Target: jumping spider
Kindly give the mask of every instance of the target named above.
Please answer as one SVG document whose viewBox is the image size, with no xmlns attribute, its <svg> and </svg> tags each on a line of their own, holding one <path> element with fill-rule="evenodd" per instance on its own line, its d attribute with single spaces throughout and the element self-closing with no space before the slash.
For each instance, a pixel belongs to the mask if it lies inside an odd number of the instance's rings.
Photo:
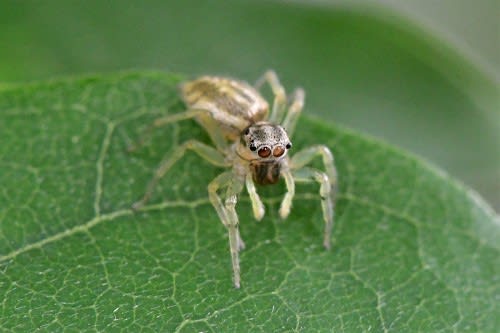
<svg viewBox="0 0 500 333">
<path fill-rule="evenodd" d="M 245 186 L 250 196 L 254 217 L 260 221 L 264 215 L 264 206 L 256 190 L 255 184 L 265 185 L 277 183 L 280 178 L 284 179 L 287 190 L 279 210 L 280 217 L 284 219 L 289 215 L 295 191 L 295 182 L 319 182 L 321 203 L 325 225 L 323 245 L 326 249 L 330 248 L 331 229 L 333 225 L 335 196 L 337 189 L 337 174 L 331 151 L 325 145 L 316 145 L 302 150 L 289 157 L 288 152 L 292 146 L 291 138 L 303 107 L 305 95 L 303 89 L 296 89 L 289 101 L 274 71 L 267 71 L 257 82 L 254 87 L 244 82 L 228 78 L 213 76 L 205 76 L 181 84 L 181 96 L 187 106 L 187 111 L 156 119 L 150 127 L 151 129 L 182 120 L 193 118 L 207 131 L 215 147 L 193 140 L 188 140 L 175 149 L 166 160 L 161 163 L 150 182 L 142 199 L 133 205 L 133 209 L 139 209 L 149 200 L 157 183 L 166 173 L 185 153 L 188 149 L 193 151 L 214 165 L 231 169 L 217 176 L 208 186 L 209 198 L 222 222 L 228 230 L 234 282 L 236 288 L 240 287 L 239 251 L 245 246 L 240 236 L 238 228 L 238 218 L 235 208 L 238 196 Z M 268 104 L 258 91 L 266 81 L 274 94 L 274 101 L 270 115 Z M 318 155 L 322 157 L 325 171 L 320 171 L 306 166 Z"/>
</svg>

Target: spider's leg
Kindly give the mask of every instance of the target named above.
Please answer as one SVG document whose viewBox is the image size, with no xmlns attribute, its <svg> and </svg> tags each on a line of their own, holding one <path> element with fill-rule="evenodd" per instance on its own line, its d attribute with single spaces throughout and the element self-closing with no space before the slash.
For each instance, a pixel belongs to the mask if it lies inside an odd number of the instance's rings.
<svg viewBox="0 0 500 333">
<path fill-rule="evenodd" d="M 232 181 L 233 175 L 231 171 L 228 171 L 221 174 L 214 179 L 209 183 L 208 188 L 209 199 L 216 211 L 220 219 L 224 226 L 227 226 L 228 222 L 228 218 L 225 209 L 224 205 L 220 197 L 217 193 L 219 189 L 227 187 L 230 182 Z"/>
<path fill-rule="evenodd" d="M 236 288 L 240 288 L 240 276 L 239 251 L 244 248 L 244 244 L 240 236 L 238 227 L 239 227 L 238 217 L 235 210 L 235 206 L 237 202 L 237 196 L 243 188 L 244 184 L 229 171 L 222 174 L 215 178 L 209 185 L 209 197 L 211 202 L 215 208 L 221 220 L 228 230 L 230 250 L 232 263 L 234 284 Z M 218 189 L 226 187 L 225 202 L 223 203 L 220 197 L 217 193 Z"/>
<path fill-rule="evenodd" d="M 292 95 L 292 99 L 291 104 L 283 121 L 281 124 L 284 129 L 286 130 L 289 137 L 292 137 L 296 126 L 297 121 L 302 111 L 304 104 L 305 97 L 305 93 L 303 89 L 297 88 Z"/>
<path fill-rule="evenodd" d="M 334 218 L 334 203 L 331 196 L 331 183 L 329 178 L 325 173 L 315 169 L 306 167 L 293 172 L 293 176 L 296 182 L 316 182 L 320 184 L 320 194 L 323 216 L 325 225 L 324 228 L 324 237 L 323 244 L 326 249 L 330 249 L 331 245 L 331 234 Z"/>
<path fill-rule="evenodd" d="M 286 188 L 287 188 L 287 192 L 280 206 L 279 213 L 281 218 L 284 219 L 289 215 L 291 209 L 292 203 L 293 198 L 295 194 L 295 182 L 292 173 L 287 169 L 285 169 L 281 174 L 285 180 Z"/>
<path fill-rule="evenodd" d="M 337 174 L 332 153 L 325 145 L 317 145 L 305 149 L 295 154 L 291 159 L 290 166 L 293 171 L 295 181 L 315 181 L 320 183 L 320 191 L 322 208 L 325 222 L 324 246 L 328 249 L 330 246 L 330 236 L 333 225 L 335 204 L 335 198 L 338 186 L 337 179 Z M 325 173 L 309 168 L 303 168 L 308 164 L 318 155 L 322 157 L 323 162 L 325 169 Z"/>
<path fill-rule="evenodd" d="M 266 81 L 269 85 L 274 95 L 274 100 L 272 110 L 270 116 L 268 120 L 273 123 L 279 123 L 281 120 L 286 107 L 287 101 L 285 90 L 281 84 L 276 73 L 272 70 L 268 70 L 260 77 L 254 85 L 256 89 L 260 89 Z"/>
<path fill-rule="evenodd" d="M 221 131 L 219 122 L 213 118 L 210 112 L 206 111 L 206 112 L 200 114 L 197 119 L 201 126 L 203 127 L 210 137 L 216 148 L 220 151 L 225 151 L 228 147 L 228 143 L 224 135 Z"/>
<path fill-rule="evenodd" d="M 323 145 L 316 145 L 303 149 L 296 153 L 291 157 L 290 166 L 291 169 L 299 169 L 310 163 L 315 157 L 320 156 L 322 157 L 322 161 L 325 168 L 326 173 L 329 178 L 332 185 L 332 189 L 335 190 L 333 194 L 336 194 L 337 184 L 337 173 L 332 152 L 327 146 Z"/>
<path fill-rule="evenodd" d="M 228 165 L 223 154 L 212 147 L 195 140 L 188 140 L 175 149 L 172 153 L 168 153 L 160 164 L 150 182 L 142 199 L 133 204 L 133 209 L 140 209 L 150 198 L 158 182 L 168 171 L 185 153 L 188 149 L 193 151 L 209 162 L 214 165 L 223 167 Z"/>
<path fill-rule="evenodd" d="M 207 111 L 191 109 L 183 112 L 169 115 L 157 118 L 145 129 L 137 141 L 128 147 L 127 150 L 129 153 L 135 151 L 144 145 L 145 142 L 151 134 L 154 129 L 164 126 L 168 124 L 188 119 L 194 118 Z"/>
<path fill-rule="evenodd" d="M 252 174 L 248 173 L 246 177 L 246 187 L 249 194 L 252 206 L 253 213 L 256 220 L 259 221 L 262 219 L 265 213 L 265 209 L 263 204 L 256 190 L 256 188 L 254 182 L 252 178 Z"/>
</svg>

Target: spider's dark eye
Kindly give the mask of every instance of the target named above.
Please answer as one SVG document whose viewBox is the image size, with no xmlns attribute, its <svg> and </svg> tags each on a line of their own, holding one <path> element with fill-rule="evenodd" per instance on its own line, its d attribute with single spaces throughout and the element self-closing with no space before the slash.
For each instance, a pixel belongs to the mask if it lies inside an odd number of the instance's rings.
<svg viewBox="0 0 500 333">
<path fill-rule="evenodd" d="M 262 147 L 264 148 L 260 148 L 258 152 L 258 155 L 263 158 L 269 157 L 271 154 L 271 149 L 268 147 Z"/>
<path fill-rule="evenodd" d="M 248 135 L 250 133 L 249 128 L 246 128 L 244 131 L 244 135 Z"/>
<path fill-rule="evenodd" d="M 285 145 L 286 149 L 290 149 L 292 146 L 292 144 L 291 143 L 287 143 L 286 147 Z"/>
<path fill-rule="evenodd" d="M 250 150 L 252 151 L 256 151 L 256 149 L 257 149 L 255 145 L 251 144 L 249 147 Z"/>
</svg>

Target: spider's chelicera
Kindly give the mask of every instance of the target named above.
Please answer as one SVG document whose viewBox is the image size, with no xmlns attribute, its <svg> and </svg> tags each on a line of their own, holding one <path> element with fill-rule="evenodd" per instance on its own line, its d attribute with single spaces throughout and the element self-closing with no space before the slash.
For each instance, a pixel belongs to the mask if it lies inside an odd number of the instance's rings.
<svg viewBox="0 0 500 333">
<path fill-rule="evenodd" d="M 279 212 L 281 218 L 285 218 L 289 215 L 295 191 L 295 182 L 317 182 L 320 186 L 320 197 L 325 225 L 323 244 L 326 249 L 330 248 L 331 229 L 333 225 L 335 196 L 337 189 L 337 175 L 331 151 L 325 145 L 317 145 L 306 148 L 289 157 L 288 153 L 292 147 L 291 139 L 298 118 L 302 110 L 305 96 L 303 89 L 297 89 L 288 99 L 274 71 L 268 71 L 252 86 L 244 82 L 224 77 L 206 76 L 181 84 L 181 95 L 187 107 L 187 111 L 156 119 L 150 129 L 178 121 L 193 118 L 206 130 L 213 143 L 214 147 L 195 140 L 190 140 L 182 144 L 158 167 L 142 199 L 133 205 L 133 209 L 139 209 L 149 200 L 157 183 L 176 161 L 182 157 L 186 150 L 190 149 L 216 166 L 231 168 L 215 178 L 208 186 L 209 197 L 220 219 L 228 230 L 235 288 L 240 288 L 239 251 L 245 247 L 240 235 L 238 217 L 235 210 L 238 194 L 246 187 L 250 197 L 254 216 L 259 221 L 264 215 L 264 206 L 257 192 L 255 184 L 265 185 L 277 183 L 283 177 L 287 191 L 282 201 Z M 258 91 L 264 82 L 269 83 L 274 95 L 274 101 L 270 113 L 268 104 Z M 324 172 L 307 166 L 317 155 L 322 157 Z"/>
</svg>

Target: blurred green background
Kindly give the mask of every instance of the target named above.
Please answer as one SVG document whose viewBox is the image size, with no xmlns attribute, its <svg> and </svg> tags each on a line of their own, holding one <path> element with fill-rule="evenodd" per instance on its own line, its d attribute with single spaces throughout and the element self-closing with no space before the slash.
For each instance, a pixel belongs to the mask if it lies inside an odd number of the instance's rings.
<svg viewBox="0 0 500 333">
<path fill-rule="evenodd" d="M 116 1 L 4 1 L 0 2 L 0 86 L 58 76 L 132 69 L 150 69 L 180 72 L 192 75 L 203 73 L 225 74 L 253 81 L 268 67 L 277 71 L 286 87 L 303 86 L 307 93 L 306 113 L 365 132 L 420 155 L 480 192 L 499 211 L 500 205 L 500 128 L 498 86 L 498 26 L 491 18 L 496 1 L 456 2 L 445 1 L 435 7 L 427 0 L 416 6 L 417 1 L 252 1 L 134 1 L 130 0 Z M 446 6 L 452 9 L 447 25 L 439 20 L 447 14 Z M 491 19 L 481 20 L 482 13 Z M 471 18 L 460 20 L 462 14 Z"/>
</svg>

